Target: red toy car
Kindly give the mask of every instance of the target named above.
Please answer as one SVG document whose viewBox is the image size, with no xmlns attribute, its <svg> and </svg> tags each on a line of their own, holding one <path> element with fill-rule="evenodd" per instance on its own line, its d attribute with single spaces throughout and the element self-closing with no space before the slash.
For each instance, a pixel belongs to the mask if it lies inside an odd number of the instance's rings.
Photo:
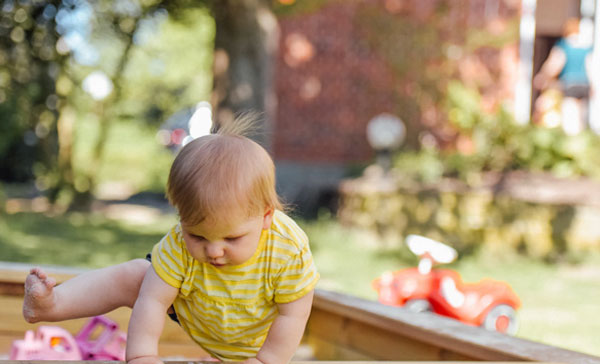
<svg viewBox="0 0 600 364">
<path fill-rule="evenodd" d="M 492 330 L 513 335 L 518 329 L 516 311 L 521 305 L 520 299 L 507 283 L 490 279 L 485 279 L 479 282 L 470 284 L 464 283 L 458 273 L 452 270 L 444 269 L 432 269 L 434 264 L 449 263 L 456 259 L 457 253 L 455 249 L 440 242 L 419 235 L 409 235 L 406 239 L 406 243 L 410 250 L 420 258 L 418 268 L 409 268 L 393 272 L 387 272 L 373 281 L 373 287 L 378 293 L 378 298 L 381 303 L 403 307 L 416 312 L 430 311 L 442 315 L 453 318 L 470 325 L 479 326 Z"/>
</svg>

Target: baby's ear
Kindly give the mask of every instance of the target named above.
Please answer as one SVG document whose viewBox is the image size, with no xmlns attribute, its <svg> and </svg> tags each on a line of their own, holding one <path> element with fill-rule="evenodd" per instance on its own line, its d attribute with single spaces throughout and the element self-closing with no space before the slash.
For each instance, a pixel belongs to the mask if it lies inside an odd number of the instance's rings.
<svg viewBox="0 0 600 364">
<path fill-rule="evenodd" d="M 269 229 L 271 226 L 273 218 L 274 212 L 274 208 L 272 207 L 267 207 L 265 210 L 265 211 L 263 219 L 263 230 L 265 229 Z"/>
</svg>

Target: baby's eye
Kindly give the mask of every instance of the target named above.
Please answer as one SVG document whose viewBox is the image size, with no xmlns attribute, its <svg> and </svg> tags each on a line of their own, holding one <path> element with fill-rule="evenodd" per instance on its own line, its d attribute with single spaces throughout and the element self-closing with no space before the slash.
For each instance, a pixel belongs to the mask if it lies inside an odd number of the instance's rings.
<svg viewBox="0 0 600 364">
<path fill-rule="evenodd" d="M 202 241 L 206 240 L 203 236 L 197 235 L 189 234 L 193 239 L 198 241 Z"/>
<path fill-rule="evenodd" d="M 240 236 L 236 237 L 228 237 L 224 239 L 228 242 L 234 242 L 240 239 L 242 237 Z"/>
</svg>

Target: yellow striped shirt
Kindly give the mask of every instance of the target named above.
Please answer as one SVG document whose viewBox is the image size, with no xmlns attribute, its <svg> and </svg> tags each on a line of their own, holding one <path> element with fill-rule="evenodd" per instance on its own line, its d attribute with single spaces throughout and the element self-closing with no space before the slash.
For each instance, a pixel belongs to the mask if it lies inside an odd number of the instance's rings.
<svg viewBox="0 0 600 364">
<path fill-rule="evenodd" d="M 276 303 L 288 303 L 302 297 L 313 289 L 319 278 L 310 250 L 307 236 L 293 220 L 280 211 L 275 211 L 273 222 L 270 229 L 262 231 L 257 251 L 248 261 L 236 266 L 215 267 L 210 264 L 198 262 L 187 251 L 179 223 L 152 249 L 152 264 L 156 272 L 166 283 L 179 289 L 179 293 L 173 304 L 181 325 L 200 346 L 216 358 L 223 360 L 244 360 L 257 354 L 265 339 L 272 322 L 278 314 Z"/>
</svg>

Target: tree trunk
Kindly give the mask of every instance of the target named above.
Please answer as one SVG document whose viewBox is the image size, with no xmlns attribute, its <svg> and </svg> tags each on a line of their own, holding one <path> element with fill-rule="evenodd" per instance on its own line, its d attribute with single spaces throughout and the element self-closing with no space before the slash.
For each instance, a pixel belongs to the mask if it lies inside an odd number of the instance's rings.
<svg viewBox="0 0 600 364">
<path fill-rule="evenodd" d="M 94 147 L 90 163 L 92 164 L 89 174 L 86 176 L 89 186 L 87 190 L 82 192 L 76 191 L 73 202 L 69 208 L 73 210 L 89 210 L 98 181 L 98 172 L 100 169 L 105 148 L 111 128 L 118 116 L 114 111 L 117 104 L 122 100 L 123 76 L 127 65 L 131 58 L 131 53 L 134 46 L 133 36 L 138 28 L 140 21 L 155 10 L 158 5 L 153 6 L 143 10 L 141 15 L 134 19 L 133 30 L 129 32 L 121 31 L 122 36 L 125 38 L 125 47 L 120 57 L 113 74 L 110 79 L 113 85 L 114 90 L 110 96 L 104 100 L 97 101 L 96 105 L 97 109 L 96 113 L 99 118 L 100 129 L 98 138 Z"/>
<path fill-rule="evenodd" d="M 263 121 L 254 139 L 269 150 L 271 146 L 270 137 L 276 105 L 276 99 L 273 86 L 273 78 L 275 59 L 278 49 L 279 30 L 277 20 L 271 9 L 269 0 L 220 0 L 214 2 L 212 7 L 216 25 L 214 65 L 214 86 L 212 103 L 214 111 L 214 117 L 217 124 L 230 122 L 237 114 L 252 111 L 260 113 Z"/>
</svg>

